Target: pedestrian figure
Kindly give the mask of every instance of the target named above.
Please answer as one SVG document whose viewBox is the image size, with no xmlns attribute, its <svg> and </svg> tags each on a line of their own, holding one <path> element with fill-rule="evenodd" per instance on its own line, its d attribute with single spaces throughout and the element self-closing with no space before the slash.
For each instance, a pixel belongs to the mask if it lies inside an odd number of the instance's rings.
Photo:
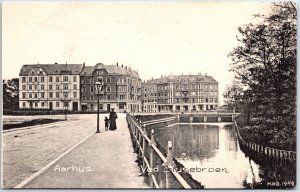
<svg viewBox="0 0 300 192">
<path fill-rule="evenodd" d="M 105 122 L 105 131 L 108 131 L 109 121 L 109 120 L 106 116 L 104 120 Z"/>
<path fill-rule="evenodd" d="M 109 118 L 110 122 L 109 126 L 109 130 L 112 130 L 113 131 L 117 129 L 116 121 L 117 117 L 117 115 L 115 111 L 114 113 L 114 108 L 112 108 L 110 114 Z"/>
</svg>

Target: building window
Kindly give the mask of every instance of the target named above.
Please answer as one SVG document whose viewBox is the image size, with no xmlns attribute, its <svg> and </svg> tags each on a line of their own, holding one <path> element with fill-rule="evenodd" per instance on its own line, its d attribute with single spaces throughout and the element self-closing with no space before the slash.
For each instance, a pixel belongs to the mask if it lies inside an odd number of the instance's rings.
<svg viewBox="0 0 300 192">
<path fill-rule="evenodd" d="M 29 90 L 32 90 L 32 85 L 29 85 Z"/>
<path fill-rule="evenodd" d="M 107 100 L 110 100 L 111 98 L 111 96 L 109 95 L 107 95 Z"/>
<path fill-rule="evenodd" d="M 41 106 L 44 107 L 44 102 L 41 102 Z"/>
<path fill-rule="evenodd" d="M 94 91 L 94 87 L 90 87 L 90 92 L 93 92 Z"/>
<path fill-rule="evenodd" d="M 66 91 L 64 94 L 63 92 L 64 98 L 68 98 L 68 93 Z"/>
<path fill-rule="evenodd" d="M 29 77 L 29 82 L 32 82 L 32 77 Z"/>
<path fill-rule="evenodd" d="M 41 77 L 41 82 L 44 82 L 44 77 Z"/>
<path fill-rule="evenodd" d="M 213 102 L 213 98 L 210 98 L 210 102 Z"/>
<path fill-rule="evenodd" d="M 60 85 L 56 85 L 56 90 L 59 90 L 60 89 Z"/>
<path fill-rule="evenodd" d="M 68 81 L 68 76 L 63 76 L 63 81 Z"/>
<path fill-rule="evenodd" d="M 77 85 L 75 83 L 73 86 L 73 89 L 77 90 L 75 89 L 77 89 Z"/>
<path fill-rule="evenodd" d="M 73 76 L 73 82 L 77 82 L 77 76 Z"/>
<path fill-rule="evenodd" d="M 85 79 L 82 78 L 81 81 L 82 85 L 83 84 L 85 83 Z"/>
<path fill-rule="evenodd" d="M 125 95 L 120 95 L 120 100 L 125 100 Z"/>
<path fill-rule="evenodd" d="M 53 81 L 53 77 L 51 76 L 49 76 L 49 82 L 52 82 Z"/>
<path fill-rule="evenodd" d="M 59 107 L 60 105 L 60 103 L 58 102 L 56 102 L 56 107 Z"/>
<path fill-rule="evenodd" d="M 77 92 L 73 92 L 73 97 L 76 98 L 77 98 Z"/>
<path fill-rule="evenodd" d="M 60 98 L 60 92 L 56 92 L 56 98 Z"/>
<path fill-rule="evenodd" d="M 59 80 L 59 76 L 56 76 L 56 82 L 59 82 L 60 78 Z"/>
<path fill-rule="evenodd" d="M 26 93 L 22 93 L 22 98 L 26 98 Z"/>
<path fill-rule="evenodd" d="M 53 98 L 53 93 L 51 92 L 49 92 L 49 98 Z"/>
<path fill-rule="evenodd" d="M 91 100 L 93 101 L 94 100 L 94 96 L 92 94 L 91 96 Z"/>
<path fill-rule="evenodd" d="M 84 101 L 86 100 L 86 96 L 84 94 L 82 97 L 83 102 Z"/>
<path fill-rule="evenodd" d="M 107 91 L 110 92 L 111 88 L 110 90 L 110 86 L 107 86 Z"/>
<path fill-rule="evenodd" d="M 208 104 L 208 98 L 207 98 L 205 100 Z"/>
<path fill-rule="evenodd" d="M 34 85 L 34 89 L 37 90 L 38 88 L 38 86 L 36 85 Z"/>
<path fill-rule="evenodd" d="M 41 90 L 44 90 L 44 85 L 41 85 Z"/>
<path fill-rule="evenodd" d="M 103 104 L 99 104 L 99 109 L 103 109 Z"/>
<path fill-rule="evenodd" d="M 22 82 L 25 83 L 26 81 L 26 77 L 22 77 Z"/>
<path fill-rule="evenodd" d="M 110 78 L 107 78 L 107 83 L 110 83 Z"/>
<path fill-rule="evenodd" d="M 35 102 L 35 107 L 38 107 L 38 102 Z"/>
<path fill-rule="evenodd" d="M 63 89 L 66 90 L 68 89 L 68 84 L 63 84 Z"/>
<path fill-rule="evenodd" d="M 26 103 L 24 102 L 22 104 L 24 108 L 26 105 Z"/>
<path fill-rule="evenodd" d="M 34 82 L 37 82 L 37 77 L 34 77 Z"/>
<path fill-rule="evenodd" d="M 52 90 L 53 89 L 53 85 L 49 85 L 49 90 Z"/>
<path fill-rule="evenodd" d="M 45 97 L 45 93 L 43 92 L 41 92 L 41 98 L 44 98 Z"/>
<path fill-rule="evenodd" d="M 29 98 L 32 98 L 32 94 L 30 92 L 29 94 Z"/>
<path fill-rule="evenodd" d="M 22 90 L 25 90 L 26 89 L 26 85 L 22 85 Z"/>
</svg>

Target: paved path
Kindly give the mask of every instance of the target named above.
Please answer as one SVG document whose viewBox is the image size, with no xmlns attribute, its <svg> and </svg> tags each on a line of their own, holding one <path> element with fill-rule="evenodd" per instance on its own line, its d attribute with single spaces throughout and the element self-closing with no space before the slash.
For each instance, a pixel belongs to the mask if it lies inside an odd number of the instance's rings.
<svg viewBox="0 0 300 192">
<path fill-rule="evenodd" d="M 73 146 L 78 143 L 96 130 L 96 114 L 85 115 L 68 115 L 68 122 L 64 122 L 44 125 L 43 127 L 35 126 L 37 128 L 18 130 L 3 133 L 2 137 L 3 153 L 2 166 L 3 164 L 3 187 L 7 188 L 11 188 L 13 187 L 33 174 Z M 55 116 L 51 116 L 51 118 L 65 118 L 61 115 L 57 115 Z M 100 118 L 104 120 L 104 113 Z"/>
<path fill-rule="evenodd" d="M 117 122 L 119 128 L 115 131 L 102 132 L 99 134 L 94 134 L 83 143 L 67 154 L 58 161 L 43 173 L 28 183 L 24 188 L 148 188 L 148 185 L 144 183 L 144 179 L 136 162 L 136 155 L 133 150 L 129 132 L 124 114 L 118 114 L 119 118 Z"/>
</svg>

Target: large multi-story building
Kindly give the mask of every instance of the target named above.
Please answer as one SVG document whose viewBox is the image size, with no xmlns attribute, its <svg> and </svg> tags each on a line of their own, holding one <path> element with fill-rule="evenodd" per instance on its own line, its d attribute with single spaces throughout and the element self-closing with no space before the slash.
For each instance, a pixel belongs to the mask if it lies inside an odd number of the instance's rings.
<svg viewBox="0 0 300 192">
<path fill-rule="evenodd" d="M 216 109 L 218 106 L 218 83 L 212 76 L 203 75 L 199 73 L 198 75 L 175 75 L 163 76 L 157 79 L 153 79 L 143 83 L 143 111 L 148 112 L 160 112 L 164 111 L 168 112 L 194 112 L 199 111 Z"/>
<path fill-rule="evenodd" d="M 80 110 L 80 92 L 79 85 L 80 73 L 84 65 L 82 64 L 56 64 L 43 64 L 23 65 L 19 74 L 19 106 L 22 110 L 23 108 L 38 109 L 62 110 L 66 108 L 69 110 L 77 111 Z"/>
<path fill-rule="evenodd" d="M 142 83 L 142 111 L 145 112 L 158 112 L 158 97 L 157 86 L 160 79 L 154 79 L 152 78 L 151 80 Z"/>
<path fill-rule="evenodd" d="M 93 111 L 97 110 L 97 96 L 94 84 L 99 78 L 103 85 L 103 94 L 100 98 L 101 101 L 99 106 L 101 111 L 108 111 L 112 108 L 116 109 L 116 111 L 125 111 L 137 112 L 141 110 L 141 81 L 139 77 L 137 72 L 133 70 L 122 65 L 120 67 L 118 64 L 114 65 L 105 65 L 101 63 L 97 63 L 94 67 L 90 66 L 86 66 L 81 73 L 81 103 L 83 111 Z"/>
<path fill-rule="evenodd" d="M 141 81 L 137 72 L 129 68 L 117 65 L 111 65 L 97 64 L 94 66 L 85 66 L 85 64 L 43 64 L 23 65 L 19 75 L 19 107 L 22 109 L 26 108 L 31 109 L 67 110 L 78 111 L 97 111 L 97 96 L 95 88 L 95 83 L 99 78 L 103 84 L 103 94 L 101 95 L 99 107 L 101 111 L 108 111 L 112 108 L 114 108 L 118 111 L 124 111 L 124 110 L 136 112 L 141 111 Z"/>
<path fill-rule="evenodd" d="M 94 66 L 85 66 L 85 64 L 45 64 L 23 65 L 20 72 L 19 76 L 19 108 L 61 110 L 66 109 L 76 111 L 97 111 L 97 95 L 95 87 L 95 82 L 99 80 L 103 82 L 103 92 L 100 97 L 99 111 L 108 111 L 112 108 L 119 112 L 121 111 L 138 112 L 142 111 L 147 112 L 161 112 L 165 111 L 180 112 L 192 112 L 216 109 L 219 101 L 218 96 L 218 83 L 213 77 L 201 74 L 195 75 L 175 75 L 163 76 L 157 79 L 152 79 L 142 84 L 137 71 L 122 65 L 106 65 L 99 63 Z"/>
</svg>

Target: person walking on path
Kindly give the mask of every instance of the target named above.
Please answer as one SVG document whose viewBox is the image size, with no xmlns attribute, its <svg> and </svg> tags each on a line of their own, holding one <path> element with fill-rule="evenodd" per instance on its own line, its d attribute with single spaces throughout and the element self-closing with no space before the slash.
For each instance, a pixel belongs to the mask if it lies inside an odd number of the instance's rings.
<svg viewBox="0 0 300 192">
<path fill-rule="evenodd" d="M 109 120 L 106 116 L 104 120 L 105 122 L 105 131 L 108 131 L 109 121 Z"/>
<path fill-rule="evenodd" d="M 109 130 L 112 130 L 113 131 L 117 129 L 116 121 L 117 117 L 117 115 L 115 111 L 114 113 L 114 108 L 112 108 L 110 114 L 109 118 L 110 122 L 109 126 Z"/>
</svg>

